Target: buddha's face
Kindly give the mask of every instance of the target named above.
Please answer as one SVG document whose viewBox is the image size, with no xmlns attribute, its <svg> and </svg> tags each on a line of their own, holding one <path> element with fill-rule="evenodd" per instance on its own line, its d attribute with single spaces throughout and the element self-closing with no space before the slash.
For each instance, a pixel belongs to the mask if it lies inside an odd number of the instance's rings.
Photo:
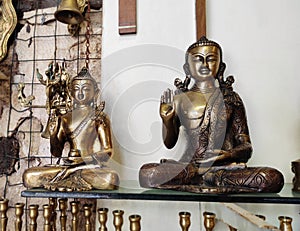
<svg viewBox="0 0 300 231">
<path fill-rule="evenodd" d="M 84 79 L 83 80 L 77 79 L 79 80 L 74 80 L 72 81 L 71 90 L 72 96 L 74 99 L 76 104 L 81 105 L 88 105 L 93 101 L 96 94 L 96 93 L 93 81 Z"/>
<path fill-rule="evenodd" d="M 188 71 L 192 78 L 193 78 L 200 81 L 205 79 L 203 78 L 215 78 L 217 74 L 220 64 L 221 60 L 220 59 L 220 51 L 216 46 L 208 45 L 202 45 L 204 46 L 199 46 L 192 49 L 189 52 L 187 63 L 188 63 Z"/>
</svg>

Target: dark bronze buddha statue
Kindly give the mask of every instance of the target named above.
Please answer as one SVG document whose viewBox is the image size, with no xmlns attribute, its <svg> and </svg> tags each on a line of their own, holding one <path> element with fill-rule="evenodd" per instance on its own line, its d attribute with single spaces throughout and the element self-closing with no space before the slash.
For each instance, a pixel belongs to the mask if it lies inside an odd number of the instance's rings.
<svg viewBox="0 0 300 231">
<path fill-rule="evenodd" d="M 269 167 L 250 167 L 246 165 L 252 154 L 252 148 L 244 105 L 239 95 L 233 90 L 232 85 L 234 79 L 231 75 L 224 79 L 225 64 L 222 60 L 222 50 L 219 44 L 203 37 L 187 49 L 184 70 L 187 76 L 185 80 L 176 79 L 174 84 L 177 88 L 174 94 L 169 88 L 161 97 L 160 114 L 163 123 L 162 129 L 165 146 L 170 149 L 176 145 L 181 127 L 185 131 L 187 142 L 186 149 L 179 160 L 163 159 L 158 163 L 149 163 L 142 166 L 139 173 L 139 179 L 141 187 L 169 189 L 194 192 L 222 193 L 253 192 L 278 192 L 282 189 L 284 182 L 283 175 L 276 169 Z"/>
</svg>

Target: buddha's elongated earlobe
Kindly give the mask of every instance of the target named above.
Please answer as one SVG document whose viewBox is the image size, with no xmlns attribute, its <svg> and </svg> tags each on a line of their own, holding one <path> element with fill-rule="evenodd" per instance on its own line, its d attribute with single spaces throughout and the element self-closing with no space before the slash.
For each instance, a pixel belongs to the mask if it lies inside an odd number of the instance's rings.
<svg viewBox="0 0 300 231">
<path fill-rule="evenodd" d="M 186 76 L 190 76 L 190 71 L 188 63 L 185 63 L 183 66 L 183 68 L 185 72 Z"/>
</svg>

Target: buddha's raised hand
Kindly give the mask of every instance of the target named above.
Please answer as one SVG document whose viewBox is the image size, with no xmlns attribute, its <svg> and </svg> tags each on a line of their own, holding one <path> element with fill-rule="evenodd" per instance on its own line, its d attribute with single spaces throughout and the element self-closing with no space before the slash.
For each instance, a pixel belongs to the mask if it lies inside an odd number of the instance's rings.
<svg viewBox="0 0 300 231">
<path fill-rule="evenodd" d="M 161 97 L 160 108 L 160 115 L 163 120 L 164 121 L 168 121 L 174 117 L 175 113 L 175 105 L 173 99 L 174 96 L 172 90 L 168 89 L 167 89 Z"/>
</svg>

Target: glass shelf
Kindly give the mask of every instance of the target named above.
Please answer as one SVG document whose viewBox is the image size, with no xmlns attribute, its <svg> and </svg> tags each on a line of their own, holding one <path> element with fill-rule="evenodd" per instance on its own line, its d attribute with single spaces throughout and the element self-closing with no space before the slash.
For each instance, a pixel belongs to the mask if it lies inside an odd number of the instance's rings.
<svg viewBox="0 0 300 231">
<path fill-rule="evenodd" d="M 300 204 L 300 192 L 292 192 L 292 184 L 285 184 L 280 193 L 251 193 L 229 194 L 217 194 L 195 193 L 182 192 L 169 190 L 150 189 L 142 188 L 139 185 L 137 181 L 123 181 L 118 190 L 107 191 L 103 190 L 95 190 L 79 192 L 68 192 L 48 191 L 44 189 L 34 189 L 26 190 L 21 193 L 22 197 L 55 198 L 75 198 L 98 199 L 112 199 L 135 200 L 152 200 L 175 201 L 187 201 L 210 202 L 221 202 L 244 203 L 260 203 L 283 204 Z"/>
</svg>

